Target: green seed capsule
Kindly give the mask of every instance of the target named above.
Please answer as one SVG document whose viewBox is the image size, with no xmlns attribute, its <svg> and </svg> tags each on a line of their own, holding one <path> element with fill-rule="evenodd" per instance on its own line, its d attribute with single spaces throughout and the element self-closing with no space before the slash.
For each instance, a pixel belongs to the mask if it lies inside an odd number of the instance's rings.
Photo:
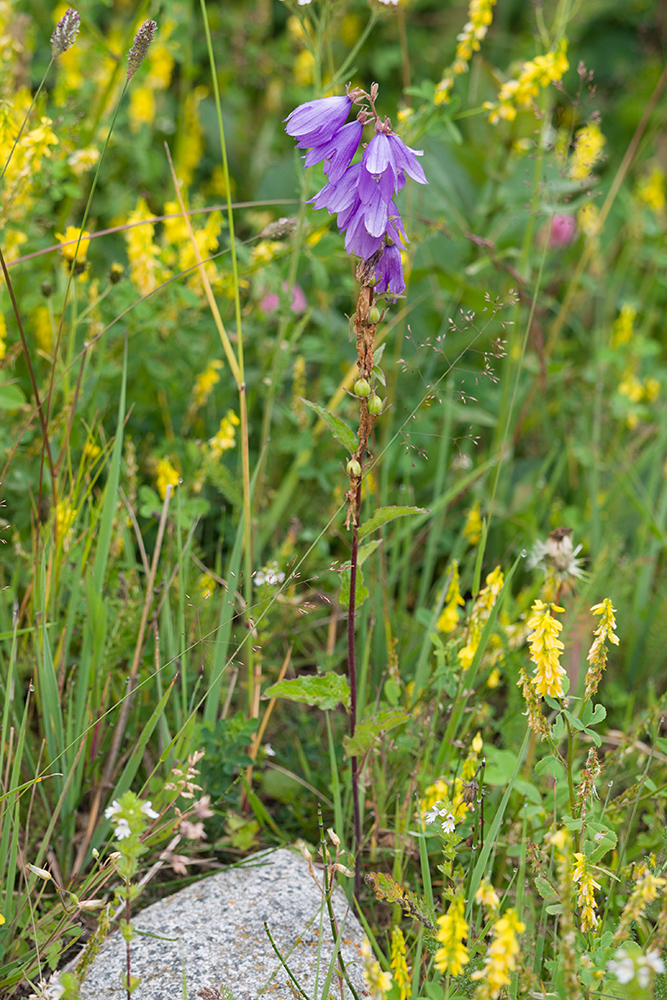
<svg viewBox="0 0 667 1000">
<path fill-rule="evenodd" d="M 371 392 L 371 387 L 369 383 L 366 379 L 362 378 L 355 382 L 354 389 L 355 395 L 360 398 L 365 398 L 369 396 Z"/>
<path fill-rule="evenodd" d="M 347 464 L 347 473 L 352 476 L 356 477 L 360 476 L 362 471 L 360 463 L 355 459 L 350 459 Z"/>
<path fill-rule="evenodd" d="M 377 306 L 372 306 L 369 313 L 369 318 L 372 324 L 376 324 L 380 321 L 381 313 Z"/>
<path fill-rule="evenodd" d="M 370 399 L 369 399 L 367 404 L 368 410 L 372 415 L 377 416 L 381 414 L 383 410 L 384 404 L 384 400 L 375 395 Z"/>
</svg>

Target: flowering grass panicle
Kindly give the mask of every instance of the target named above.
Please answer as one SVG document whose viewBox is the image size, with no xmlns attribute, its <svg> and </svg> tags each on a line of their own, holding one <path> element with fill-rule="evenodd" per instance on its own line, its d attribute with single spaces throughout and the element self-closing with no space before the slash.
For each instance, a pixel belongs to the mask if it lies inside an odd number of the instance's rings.
<svg viewBox="0 0 667 1000">
<path fill-rule="evenodd" d="M 473 972 L 471 979 L 481 981 L 474 995 L 479 1000 L 490 1000 L 499 996 L 502 989 L 510 983 L 511 974 L 516 968 L 519 951 L 518 936 L 524 933 L 526 925 L 520 921 L 514 909 L 510 908 L 492 925 L 492 940 L 488 948 L 483 968 Z"/>
<path fill-rule="evenodd" d="M 127 80 L 129 81 L 139 68 L 145 59 L 158 27 L 156 22 L 152 20 L 146 20 L 140 27 L 135 36 L 133 44 L 128 53 L 128 61 Z"/>
<path fill-rule="evenodd" d="M 553 616 L 558 612 L 563 612 L 564 609 L 553 604 L 546 604 L 537 599 L 532 606 L 532 615 L 527 624 L 532 633 L 529 637 L 530 659 L 535 665 L 533 684 L 538 695 L 542 697 L 547 696 L 558 698 L 564 695 L 562 681 L 565 671 L 559 663 L 560 654 L 564 647 L 558 636 L 562 629 L 562 624 Z"/>
<path fill-rule="evenodd" d="M 469 929 L 464 917 L 464 900 L 459 894 L 451 902 L 447 912 L 438 918 L 438 924 L 437 939 L 440 945 L 434 956 L 435 966 L 438 971 L 455 977 L 461 974 L 464 967 L 470 960 L 468 950 L 463 941 L 467 938 Z"/>
<path fill-rule="evenodd" d="M 590 608 L 593 614 L 600 617 L 600 623 L 594 633 L 595 638 L 588 653 L 587 659 L 589 666 L 586 674 L 584 699 L 591 698 L 597 691 L 602 675 L 607 663 L 607 653 L 606 642 L 619 646 L 619 639 L 615 632 L 616 626 L 615 611 L 609 598 L 605 598 L 602 602 Z"/>
<path fill-rule="evenodd" d="M 80 28 L 80 14 L 72 8 L 68 8 L 58 22 L 52 34 L 50 42 L 52 51 L 54 58 L 66 52 L 74 43 Z"/>
</svg>

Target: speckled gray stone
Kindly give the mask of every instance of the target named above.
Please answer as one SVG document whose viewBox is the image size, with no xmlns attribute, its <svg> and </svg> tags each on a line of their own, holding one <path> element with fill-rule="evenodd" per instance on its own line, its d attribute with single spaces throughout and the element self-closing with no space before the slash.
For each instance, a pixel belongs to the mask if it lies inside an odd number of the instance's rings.
<svg viewBox="0 0 667 1000">
<path fill-rule="evenodd" d="M 132 996 L 135 1000 L 196 1000 L 202 988 L 229 989 L 235 1000 L 293 1000 L 288 978 L 268 940 L 263 924 L 267 921 L 277 947 L 310 1000 L 320 1000 L 334 949 L 330 926 L 322 898 L 303 858 L 285 849 L 249 857 L 242 866 L 216 873 L 142 910 L 132 922 L 137 933 L 131 942 L 131 973 L 142 981 Z M 81 991 L 81 1000 L 123 1000 L 127 996 L 120 979 L 125 967 L 125 943 L 118 933 L 112 935 L 92 965 Z M 334 892 L 334 910 L 342 930 L 342 955 L 360 998 L 368 995 L 361 978 L 359 946 L 364 936 L 360 924 L 348 907 L 342 888 Z M 337 978 L 334 974 L 329 993 L 340 998 Z M 352 996 L 346 985 L 345 1000 Z"/>
</svg>

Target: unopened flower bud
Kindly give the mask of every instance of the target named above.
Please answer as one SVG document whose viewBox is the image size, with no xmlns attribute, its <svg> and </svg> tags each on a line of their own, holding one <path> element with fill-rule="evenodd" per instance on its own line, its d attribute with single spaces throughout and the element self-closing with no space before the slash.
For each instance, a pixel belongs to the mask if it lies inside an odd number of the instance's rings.
<svg viewBox="0 0 667 1000">
<path fill-rule="evenodd" d="M 29 863 L 28 862 L 27 866 L 29 870 L 35 874 L 40 878 L 46 881 L 52 880 L 52 877 L 49 871 Z"/>
<path fill-rule="evenodd" d="M 383 410 L 384 404 L 384 400 L 375 395 L 370 399 L 369 399 L 367 404 L 368 410 L 372 415 L 377 416 L 381 414 Z"/>
<path fill-rule="evenodd" d="M 129 81 L 139 68 L 143 62 L 152 41 L 157 30 L 157 23 L 152 20 L 146 20 L 141 26 L 135 36 L 133 44 L 128 53 L 128 63 L 127 80 Z"/>
<path fill-rule="evenodd" d="M 354 385 L 354 392 L 357 397 L 361 398 L 365 398 L 369 396 L 371 392 L 371 388 L 369 382 L 364 377 L 356 381 Z"/>
<path fill-rule="evenodd" d="M 123 277 L 124 272 L 124 268 L 121 264 L 117 263 L 113 263 L 110 268 L 109 275 L 109 280 L 111 284 L 115 284 L 121 281 Z"/>
<path fill-rule="evenodd" d="M 348 461 L 346 468 L 347 473 L 351 476 L 358 477 L 360 476 L 362 471 L 360 463 L 355 459 L 353 458 Z"/>
<path fill-rule="evenodd" d="M 51 282 L 45 279 L 41 284 L 40 289 L 42 296 L 48 299 L 52 295 L 53 291 L 53 286 Z"/>
<path fill-rule="evenodd" d="M 71 8 L 68 8 L 62 17 L 58 22 L 51 36 L 51 47 L 54 58 L 66 52 L 73 44 L 79 31 L 80 25 L 80 14 Z"/>
<path fill-rule="evenodd" d="M 369 318 L 371 323 L 376 324 L 380 321 L 381 317 L 381 313 L 378 307 L 374 305 L 371 308 L 369 312 Z"/>
</svg>

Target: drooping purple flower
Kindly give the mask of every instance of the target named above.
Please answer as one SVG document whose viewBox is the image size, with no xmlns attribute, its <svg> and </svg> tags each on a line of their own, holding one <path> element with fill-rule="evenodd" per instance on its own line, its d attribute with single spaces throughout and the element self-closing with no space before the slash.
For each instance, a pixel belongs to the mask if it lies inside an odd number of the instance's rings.
<svg viewBox="0 0 667 1000">
<path fill-rule="evenodd" d="M 340 96 L 317 99 L 303 104 L 298 107 L 285 119 L 287 123 L 285 127 L 287 134 L 299 140 L 298 147 L 303 149 L 317 146 L 329 141 L 336 132 L 340 129 L 347 119 L 352 103 L 348 96 Z"/>
<path fill-rule="evenodd" d="M 362 160 L 363 165 L 370 175 L 383 175 L 388 169 L 396 182 L 402 170 L 419 183 L 428 184 L 423 170 L 416 157 L 423 155 L 423 151 L 410 149 L 397 135 L 378 132 L 369 143 L 364 153 Z"/>
<path fill-rule="evenodd" d="M 339 213 L 349 207 L 358 197 L 358 179 L 361 168 L 361 162 L 351 165 L 337 181 L 329 180 L 319 192 L 310 200 L 313 204 L 315 209 L 326 208 L 332 213 Z"/>
<path fill-rule="evenodd" d="M 376 266 L 375 271 L 376 282 L 375 289 L 376 294 L 390 293 L 396 296 L 401 295 L 405 289 L 401 257 L 399 247 L 394 244 L 385 246 L 382 256 Z"/>
<path fill-rule="evenodd" d="M 328 176 L 330 181 L 335 183 L 341 178 L 349 166 L 360 145 L 363 129 L 363 125 L 358 121 L 353 121 L 342 126 L 329 140 L 310 149 L 305 159 L 305 166 L 310 167 L 324 160 L 324 169 Z"/>
</svg>

